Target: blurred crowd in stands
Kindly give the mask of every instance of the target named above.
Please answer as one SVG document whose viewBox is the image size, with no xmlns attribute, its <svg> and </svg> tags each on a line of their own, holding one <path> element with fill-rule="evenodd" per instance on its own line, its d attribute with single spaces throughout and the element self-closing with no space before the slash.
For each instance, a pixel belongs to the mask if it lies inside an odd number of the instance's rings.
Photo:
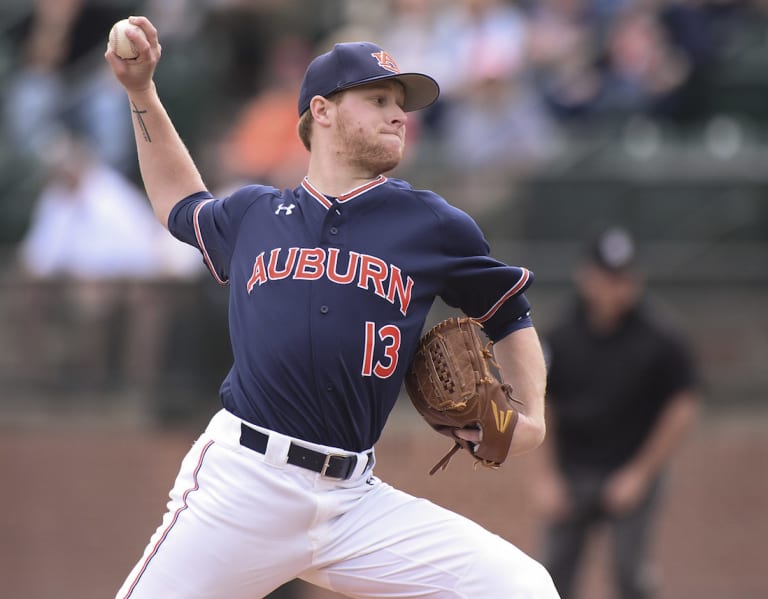
<svg viewBox="0 0 768 599">
<path fill-rule="evenodd" d="M 502 197 L 510 179 L 535 173 L 566 148 L 589 136 L 610 135 L 638 116 L 682 130 L 698 127 L 724 112 L 761 123 L 768 115 L 765 44 L 768 39 L 768 4 L 756 0 L 11 0 L 0 7 L 0 191 L 2 264 L 28 277 L 85 280 L 104 278 L 196 279 L 202 272 L 164 245 L 142 240 L 155 235 L 135 201 L 141 194 L 129 108 L 123 92 L 108 70 L 103 55 L 111 23 L 130 14 L 147 14 L 159 30 L 164 55 L 156 76 L 159 92 L 212 191 L 223 195 L 232 186 L 249 180 L 294 187 L 303 175 L 308 157 L 295 134 L 297 90 L 308 60 L 337 42 L 365 38 L 387 48 L 403 70 L 430 72 L 442 86 L 442 97 L 431 109 L 409 117 L 410 144 L 403 168 L 430 169 L 466 181 L 497 182 Z M 448 199 L 465 208 L 480 210 L 494 195 L 472 196 L 470 186 Z M 99 171 L 98 195 L 87 191 L 86 176 L 73 176 L 73 169 Z M 148 261 L 153 268 L 139 272 L 124 268 L 130 243 L 140 252 L 127 260 Z M 97 239 L 96 229 L 102 233 L 97 249 L 66 240 Z M 84 305 L 103 305 L 88 292 Z M 92 268 L 94 250 L 99 254 L 98 268 Z"/>
<path fill-rule="evenodd" d="M 295 98 L 304 68 L 310 58 L 339 40 L 370 39 L 391 51 L 403 71 L 416 69 L 433 74 L 443 88 L 440 102 L 424 114 L 414 115 L 410 123 L 413 158 L 467 170 L 501 167 L 522 173 L 552 157 L 572 135 L 611 127 L 636 114 L 681 126 L 698 124 L 718 112 L 713 87 L 723 63 L 741 46 L 761 43 L 766 30 L 766 10 L 759 0 L 236 0 L 19 0 L 4 3 L 1 37 L 5 58 L 1 73 L 4 145 L 37 158 L 59 128 L 74 128 L 88 137 L 109 164 L 135 178 L 130 117 L 121 88 L 110 77 L 102 58 L 107 32 L 114 21 L 129 14 L 146 13 L 158 26 L 165 53 L 157 81 L 182 134 L 214 184 L 225 185 L 231 178 L 274 180 L 277 185 L 293 185 L 306 160 L 295 139 Z"/>
</svg>

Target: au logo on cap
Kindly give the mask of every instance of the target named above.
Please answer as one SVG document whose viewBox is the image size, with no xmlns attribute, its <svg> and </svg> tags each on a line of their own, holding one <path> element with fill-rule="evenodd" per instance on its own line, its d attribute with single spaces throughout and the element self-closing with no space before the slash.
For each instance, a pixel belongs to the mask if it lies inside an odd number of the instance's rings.
<svg viewBox="0 0 768 599">
<path fill-rule="evenodd" d="M 393 73 L 399 74 L 401 72 L 397 64 L 393 58 L 386 51 L 382 50 L 382 51 L 370 53 L 377 61 L 379 66 Z"/>
</svg>

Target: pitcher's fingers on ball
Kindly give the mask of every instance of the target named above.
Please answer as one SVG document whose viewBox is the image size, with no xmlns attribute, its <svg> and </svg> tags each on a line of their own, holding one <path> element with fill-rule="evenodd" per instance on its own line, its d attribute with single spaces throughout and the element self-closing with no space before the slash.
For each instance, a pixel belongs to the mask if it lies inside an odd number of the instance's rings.
<svg viewBox="0 0 768 599">
<path fill-rule="evenodd" d="M 150 46 L 154 47 L 159 46 L 158 41 L 158 34 L 157 30 L 151 22 L 145 16 L 131 16 L 128 20 L 133 25 L 137 26 L 144 34 Z"/>
</svg>

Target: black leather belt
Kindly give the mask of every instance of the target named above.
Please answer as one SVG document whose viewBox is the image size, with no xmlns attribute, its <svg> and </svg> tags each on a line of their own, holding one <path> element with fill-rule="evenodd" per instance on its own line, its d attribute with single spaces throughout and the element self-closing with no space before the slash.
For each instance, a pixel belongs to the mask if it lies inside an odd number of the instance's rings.
<svg viewBox="0 0 768 599">
<path fill-rule="evenodd" d="M 287 457 L 287 463 L 320 473 L 322 477 L 343 480 L 349 479 L 355 471 L 358 459 L 357 455 L 327 453 L 319 452 L 296 444 L 291 442 Z M 241 423 L 241 430 L 240 445 L 262 454 L 266 454 L 268 435 Z M 368 452 L 366 468 L 370 466 L 374 452 Z"/>
</svg>

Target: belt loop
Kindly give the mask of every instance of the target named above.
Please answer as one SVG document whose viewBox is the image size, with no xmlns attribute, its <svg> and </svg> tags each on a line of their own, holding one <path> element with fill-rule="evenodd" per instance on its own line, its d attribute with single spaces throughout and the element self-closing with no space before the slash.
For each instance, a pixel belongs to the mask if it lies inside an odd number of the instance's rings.
<svg viewBox="0 0 768 599">
<path fill-rule="evenodd" d="M 283 467 L 286 465 L 289 450 L 291 442 L 290 438 L 276 433 L 271 433 L 268 438 L 267 449 L 265 455 L 265 460 L 269 463 Z"/>
<path fill-rule="evenodd" d="M 373 449 L 365 453 L 358 454 L 357 459 L 357 463 L 353 472 L 350 478 L 357 478 L 361 476 L 368 470 L 372 467 L 375 460 Z"/>
<path fill-rule="evenodd" d="M 225 409 L 222 408 L 212 416 L 206 428 L 206 433 L 214 440 L 218 443 L 226 447 L 234 449 L 241 446 L 240 440 L 241 434 L 241 421 Z"/>
</svg>

